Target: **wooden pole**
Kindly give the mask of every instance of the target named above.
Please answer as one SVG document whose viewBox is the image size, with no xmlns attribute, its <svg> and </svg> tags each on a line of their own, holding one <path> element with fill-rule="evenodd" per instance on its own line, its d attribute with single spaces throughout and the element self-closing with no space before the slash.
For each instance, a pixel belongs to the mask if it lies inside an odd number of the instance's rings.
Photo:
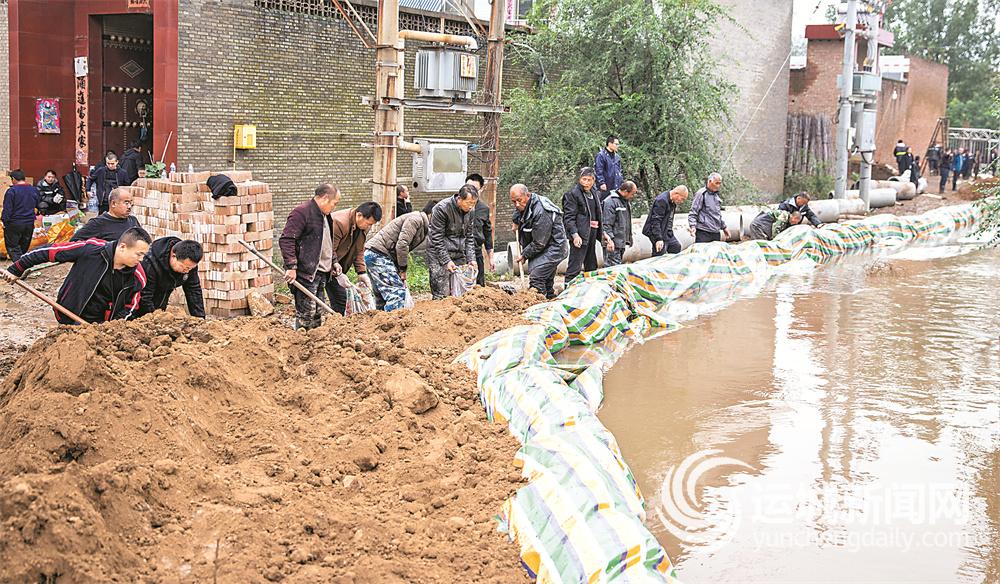
<svg viewBox="0 0 1000 584">
<path fill-rule="evenodd" d="M 487 61 L 484 75 L 483 94 L 483 102 L 498 108 L 501 104 L 505 30 L 505 15 L 506 3 L 502 0 L 492 0 L 487 51 Z M 481 198 L 490 208 L 490 218 L 494 235 L 496 231 L 497 189 L 500 170 L 500 137 L 501 115 L 498 111 L 483 114 L 483 130 L 481 144 L 481 149 L 485 182 Z"/>
<path fill-rule="evenodd" d="M 68 317 L 75 322 L 82 325 L 88 324 L 80 317 L 62 306 L 48 296 L 42 293 L 20 279 L 7 280 L 15 285 L 20 287 L 28 292 L 32 295 L 48 304 L 57 311 Z"/>
<path fill-rule="evenodd" d="M 288 283 L 294 287 L 316 303 L 330 314 L 335 314 L 340 315 L 336 312 L 332 308 L 303 286 L 298 282 L 294 280 Z M 284 270 L 262 254 L 247 242 L 240 240 L 239 243 L 272 268 L 280 273 L 284 273 Z"/>
<path fill-rule="evenodd" d="M 378 0 L 378 16 L 376 37 L 375 98 L 375 118 L 372 184 L 372 199 L 382 207 L 386 223 L 395 217 L 395 191 L 397 180 L 397 151 L 403 130 L 403 109 L 401 105 L 390 105 L 382 103 L 383 98 L 395 98 L 401 100 L 404 96 L 404 65 L 403 52 L 399 50 L 399 7 L 398 0 Z"/>
</svg>

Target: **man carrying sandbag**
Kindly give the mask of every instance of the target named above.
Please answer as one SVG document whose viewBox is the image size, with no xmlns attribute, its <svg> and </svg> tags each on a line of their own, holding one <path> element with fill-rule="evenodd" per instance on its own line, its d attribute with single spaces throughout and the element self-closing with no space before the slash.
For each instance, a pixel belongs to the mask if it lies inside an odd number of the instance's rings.
<svg viewBox="0 0 1000 584">
<path fill-rule="evenodd" d="M 555 297 L 554 284 L 557 266 L 569 253 L 569 247 L 561 212 L 558 206 L 545 197 L 530 192 L 524 184 L 514 184 L 510 190 L 510 198 L 515 210 L 515 222 L 519 242 L 521 246 L 521 255 L 515 260 L 519 265 L 527 261 L 529 274 L 529 286 L 544 295 L 548 300 Z"/>
<path fill-rule="evenodd" d="M 427 262 L 433 300 L 442 299 L 452 294 L 452 275 L 459 271 L 461 266 L 466 266 L 465 270 L 472 274 L 476 269 L 475 242 L 473 231 L 473 211 L 479 198 L 478 190 L 474 185 L 467 184 L 462 186 L 456 194 L 437 203 L 432 210 L 428 231 Z"/>
<path fill-rule="evenodd" d="M 408 290 L 406 284 L 409 254 L 427 238 L 431 215 L 438 200 L 432 200 L 425 205 L 421 213 L 410 212 L 400 215 L 383 227 L 365 244 L 364 261 L 371 279 L 376 306 L 380 310 L 391 311 L 406 307 L 407 294 Z"/>
<path fill-rule="evenodd" d="M 810 197 L 809 193 L 805 191 L 801 191 L 794 196 L 786 200 L 778 205 L 778 209 L 789 212 L 798 212 L 805 219 L 809 221 L 812 226 L 819 227 L 824 224 L 815 213 L 809 208 Z"/>
<path fill-rule="evenodd" d="M 327 290 L 330 295 L 330 304 L 334 311 L 344 315 L 347 309 L 348 289 L 337 280 L 339 276 L 346 275 L 353 265 L 356 272 L 359 283 L 371 290 L 372 285 L 363 256 L 368 230 L 382 218 L 382 209 L 378 203 L 367 201 L 355 208 L 333 212 L 330 216 L 333 223 L 333 272 Z"/>
</svg>

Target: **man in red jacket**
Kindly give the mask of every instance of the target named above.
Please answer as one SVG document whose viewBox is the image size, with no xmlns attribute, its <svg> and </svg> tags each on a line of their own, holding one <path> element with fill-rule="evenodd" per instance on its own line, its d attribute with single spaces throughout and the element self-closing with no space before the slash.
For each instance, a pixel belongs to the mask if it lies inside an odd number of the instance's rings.
<svg viewBox="0 0 1000 584">
<path fill-rule="evenodd" d="M 0 274 L 4 280 L 12 281 L 20 277 L 30 268 L 47 262 L 68 263 L 73 264 L 58 294 L 57 303 L 89 323 L 98 323 L 118 319 L 134 318 L 139 305 L 141 293 L 147 281 L 141 263 L 151 244 L 151 237 L 141 228 L 128 229 L 117 241 L 106 241 L 94 239 L 56 244 L 35 250 L 26 254 Z M 62 324 L 75 324 L 68 317 L 56 311 L 56 319 Z"/>
</svg>

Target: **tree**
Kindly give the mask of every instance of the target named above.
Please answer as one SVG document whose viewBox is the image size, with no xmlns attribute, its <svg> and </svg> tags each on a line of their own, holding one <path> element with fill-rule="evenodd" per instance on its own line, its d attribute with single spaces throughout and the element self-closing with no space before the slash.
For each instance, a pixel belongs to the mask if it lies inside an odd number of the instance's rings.
<svg viewBox="0 0 1000 584">
<path fill-rule="evenodd" d="M 888 52 L 916 56 L 947 65 L 949 69 L 948 114 L 952 126 L 983 127 L 1000 127 L 1000 117 L 987 106 L 993 91 L 1000 83 L 1000 0 L 896 0 L 889 5 L 885 15 L 886 27 L 895 34 L 895 46 Z"/>
<path fill-rule="evenodd" d="M 536 31 L 516 36 L 511 45 L 512 57 L 539 68 L 543 82 L 537 88 L 510 91 L 511 113 L 503 118 L 507 131 L 520 137 L 529 146 L 526 152 L 504 167 L 505 182 L 523 182 L 542 193 L 556 194 L 571 186 L 580 167 L 592 165 L 608 134 L 620 137 L 626 178 L 635 178 L 646 195 L 653 195 L 680 180 L 696 186 L 709 171 L 717 170 L 721 152 L 713 136 L 726 119 L 728 108 L 726 96 L 736 92 L 718 78 L 706 46 L 714 22 L 725 16 L 721 9 L 709 0 L 543 0 L 535 5 L 530 20 Z"/>
</svg>

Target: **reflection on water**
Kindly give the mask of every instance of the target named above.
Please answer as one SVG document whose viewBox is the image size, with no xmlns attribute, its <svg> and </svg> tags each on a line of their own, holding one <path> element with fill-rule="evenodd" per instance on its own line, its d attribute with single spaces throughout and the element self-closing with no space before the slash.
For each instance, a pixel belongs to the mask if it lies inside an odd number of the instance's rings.
<svg viewBox="0 0 1000 584">
<path fill-rule="evenodd" d="M 690 322 L 682 329 L 629 350 L 611 370 L 605 380 L 606 402 L 599 416 L 616 437 L 647 498 L 648 525 L 675 560 L 684 582 L 1000 582 L 1000 250 L 989 250 L 953 257 L 936 250 L 933 262 L 855 257 L 808 275 L 779 276 L 759 297 L 741 300 L 714 314 Z M 720 467 L 692 475 L 695 509 L 710 526 L 698 531 L 713 534 L 713 544 L 698 543 L 692 517 L 680 517 L 663 506 L 679 496 L 662 486 L 667 475 L 688 456 L 712 448 L 753 468 Z M 672 533 L 659 519 L 674 517 Z M 728 528 L 714 534 L 712 524 Z"/>
</svg>

